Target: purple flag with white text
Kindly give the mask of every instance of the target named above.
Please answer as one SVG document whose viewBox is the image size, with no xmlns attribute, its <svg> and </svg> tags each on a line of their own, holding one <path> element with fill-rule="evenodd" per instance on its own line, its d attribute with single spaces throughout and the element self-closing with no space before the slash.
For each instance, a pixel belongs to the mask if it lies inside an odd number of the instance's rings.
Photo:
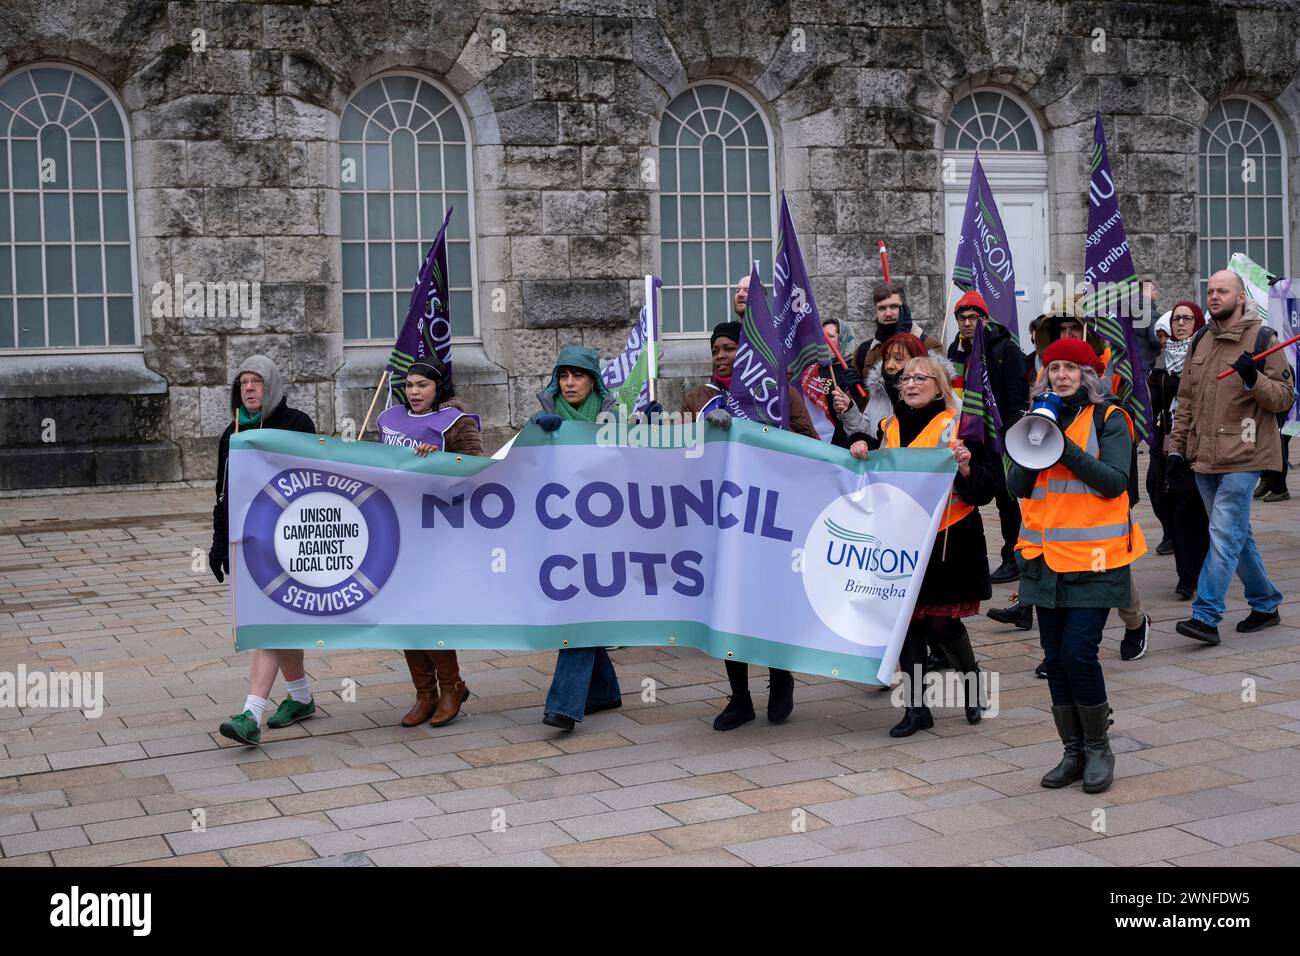
<svg viewBox="0 0 1300 956">
<path fill-rule="evenodd" d="M 790 421 L 789 407 L 788 370 L 792 351 L 786 348 L 771 315 L 755 261 L 752 268 L 748 293 L 748 301 L 733 366 L 731 387 L 724 400 L 726 410 L 735 417 L 787 429 Z"/>
<path fill-rule="evenodd" d="M 390 388 L 398 389 L 405 380 L 406 371 L 413 362 L 435 352 L 449 372 L 451 368 L 451 327 L 446 232 L 454 207 L 449 207 L 438 233 L 423 263 L 410 299 L 407 314 L 389 359 L 387 368 L 393 373 L 390 377 Z"/>
<path fill-rule="evenodd" d="M 960 290 L 980 292 L 988 306 L 990 319 L 1005 327 L 1019 348 L 1019 327 L 1016 301 L 1014 268 L 1009 242 L 977 152 L 974 160 L 965 211 L 955 256 L 952 281 Z"/>
<path fill-rule="evenodd" d="M 961 439 L 984 443 L 994 454 L 1000 454 L 1002 450 L 999 436 L 1002 430 L 1002 422 L 991 387 L 986 358 L 986 337 L 985 322 L 978 321 L 973 335 L 968 359 L 965 364 L 963 393 L 958 435 Z"/>
<path fill-rule="evenodd" d="M 811 283 L 801 251 L 784 191 L 782 191 L 774 272 L 772 318 L 783 341 L 790 342 L 789 350 L 793 353 L 788 363 L 789 379 L 801 393 L 821 440 L 830 440 L 834 432 L 834 425 L 829 415 L 829 396 L 817 386 L 823 380 L 816 374 L 819 367 L 830 363 L 831 356 L 813 294 Z"/>
<path fill-rule="evenodd" d="M 1095 121 L 1094 140 L 1090 155 L 1091 173 L 1088 195 L 1088 227 L 1085 251 L 1085 282 L 1089 290 L 1080 302 L 1081 314 L 1093 318 L 1093 327 L 1112 346 L 1112 359 L 1107 372 L 1117 379 L 1116 393 L 1141 437 L 1155 450 L 1154 434 L 1150 424 L 1153 418 L 1144 371 L 1133 325 L 1134 306 L 1138 303 L 1139 284 L 1119 208 L 1116 188 L 1110 172 L 1101 114 L 1097 112 Z"/>
</svg>

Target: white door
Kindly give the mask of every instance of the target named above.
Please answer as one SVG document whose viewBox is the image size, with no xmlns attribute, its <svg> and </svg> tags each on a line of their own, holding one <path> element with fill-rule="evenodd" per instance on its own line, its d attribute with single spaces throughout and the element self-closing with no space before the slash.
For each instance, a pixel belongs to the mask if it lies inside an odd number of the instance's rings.
<svg viewBox="0 0 1300 956">
<path fill-rule="evenodd" d="M 1047 258 L 1048 240 L 1045 192 L 1003 191 L 994 189 L 994 198 L 1007 236 L 1015 274 L 1018 325 L 1017 333 L 1023 351 L 1029 352 L 1028 324 L 1041 312 L 1047 280 Z M 959 192 L 952 190 L 945 192 L 945 258 L 947 271 L 945 276 L 952 303 L 956 302 L 955 287 L 951 286 L 952 269 L 966 204 L 966 189 Z M 955 327 L 949 317 L 946 334 L 949 341 L 955 333 Z"/>
</svg>

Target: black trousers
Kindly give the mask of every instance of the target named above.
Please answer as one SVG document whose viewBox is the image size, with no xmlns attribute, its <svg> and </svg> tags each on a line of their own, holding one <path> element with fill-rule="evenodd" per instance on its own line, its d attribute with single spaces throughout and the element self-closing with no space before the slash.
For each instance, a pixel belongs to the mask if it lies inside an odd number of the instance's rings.
<svg viewBox="0 0 1300 956">
<path fill-rule="evenodd" d="M 1166 502 L 1170 512 L 1175 560 L 1179 586 L 1195 591 L 1201 568 L 1209 551 L 1209 520 L 1199 491 L 1183 489 L 1165 493 Z"/>
<path fill-rule="evenodd" d="M 1282 447 L 1283 467 L 1282 471 L 1265 471 L 1261 473 L 1261 479 L 1265 482 L 1265 486 L 1269 492 L 1287 492 L 1286 476 L 1289 469 L 1289 447 L 1291 436 L 1281 435 Z"/>
<path fill-rule="evenodd" d="M 1163 454 L 1151 454 L 1146 480 L 1146 490 L 1154 512 L 1162 528 L 1162 540 L 1171 539 L 1173 535 L 1172 505 L 1164 488 L 1165 476 L 1165 460 Z M 1161 444 L 1157 434 L 1157 448 Z"/>
<path fill-rule="evenodd" d="M 1021 514 L 1019 501 L 1011 495 L 1007 488 L 1005 480 L 999 485 L 995 498 L 996 505 L 998 510 L 1003 544 L 1001 551 L 1002 562 L 1015 564 L 1014 549 L 1019 536 L 1021 524 Z"/>
<path fill-rule="evenodd" d="M 928 645 L 938 644 L 960 672 L 967 674 L 978 673 L 978 666 L 966 627 L 962 621 L 955 618 L 927 616 L 911 620 L 900 655 L 899 665 L 903 675 L 905 700 L 908 706 L 922 706 L 923 685 L 919 679 L 923 675 Z"/>
<path fill-rule="evenodd" d="M 729 659 L 724 661 L 726 671 L 733 695 L 748 693 L 748 663 Z M 789 672 L 771 668 L 770 672 L 774 674 L 789 674 Z"/>
</svg>

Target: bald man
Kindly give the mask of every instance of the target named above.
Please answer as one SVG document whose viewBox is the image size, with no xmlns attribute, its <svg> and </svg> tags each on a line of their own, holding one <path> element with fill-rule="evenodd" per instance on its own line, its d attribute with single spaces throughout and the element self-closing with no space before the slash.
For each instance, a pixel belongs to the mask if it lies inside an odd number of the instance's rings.
<svg viewBox="0 0 1300 956">
<path fill-rule="evenodd" d="M 1177 623 L 1178 633 L 1208 644 L 1220 644 L 1218 625 L 1224 614 L 1226 589 L 1234 572 L 1241 578 L 1251 613 L 1235 627 L 1240 633 L 1252 633 L 1281 622 L 1276 610 L 1284 597 L 1268 577 L 1250 527 L 1251 498 L 1261 471 L 1283 466 L 1278 415 L 1291 407 L 1295 397 L 1293 375 L 1282 350 L 1258 361 L 1252 356 L 1277 338 L 1272 332 L 1260 333 L 1262 323 L 1253 302 L 1249 305 L 1243 282 L 1235 273 L 1224 269 L 1210 277 L 1207 288 L 1209 324 L 1192 339 L 1181 378 L 1165 473 L 1175 479 L 1190 467 L 1209 517 L 1210 549 L 1199 576 L 1191 618 Z M 1229 367 L 1235 372 L 1220 380 L 1215 376 Z"/>
</svg>

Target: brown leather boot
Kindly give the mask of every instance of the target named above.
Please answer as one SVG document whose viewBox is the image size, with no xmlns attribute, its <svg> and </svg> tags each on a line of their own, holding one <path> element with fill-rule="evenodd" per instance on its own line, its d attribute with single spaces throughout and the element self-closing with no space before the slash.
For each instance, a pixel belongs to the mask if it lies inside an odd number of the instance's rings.
<svg viewBox="0 0 1300 956">
<path fill-rule="evenodd" d="M 459 674 L 456 651 L 434 651 L 428 653 L 434 662 L 439 688 L 436 708 L 429 722 L 431 726 L 440 726 L 450 723 L 459 714 L 460 708 L 470 694 Z"/>
<path fill-rule="evenodd" d="M 402 727 L 412 727 L 420 725 L 432 717 L 436 709 L 438 700 L 436 672 L 431 652 L 423 650 L 406 650 L 404 653 L 416 692 L 416 703 L 400 722 Z"/>
</svg>

